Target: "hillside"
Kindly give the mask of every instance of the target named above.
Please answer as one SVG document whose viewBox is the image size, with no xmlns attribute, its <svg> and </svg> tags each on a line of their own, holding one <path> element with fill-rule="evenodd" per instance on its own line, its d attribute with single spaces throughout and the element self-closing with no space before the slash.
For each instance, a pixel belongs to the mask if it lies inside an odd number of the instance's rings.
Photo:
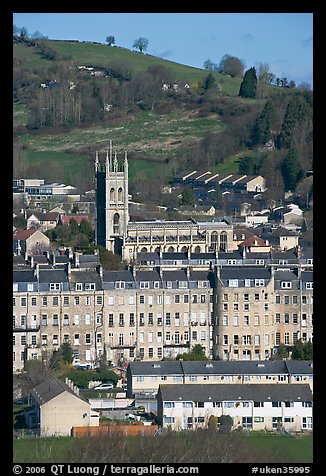
<svg viewBox="0 0 326 476">
<path fill-rule="evenodd" d="M 66 58 L 77 65 L 81 65 L 98 68 L 109 68 L 113 66 L 118 62 L 128 66 L 135 73 L 145 72 L 149 67 L 158 66 L 164 66 L 171 74 L 174 81 L 181 81 L 194 87 L 207 76 L 207 71 L 173 62 L 168 60 L 130 50 L 116 46 L 110 46 L 85 42 L 79 42 L 56 40 L 41 40 L 42 45 L 51 48 L 62 58 Z M 51 66 L 53 61 L 42 55 L 40 47 L 30 47 L 20 43 L 13 44 L 13 53 L 14 59 L 20 60 L 29 68 L 39 67 L 45 70 Z M 241 80 L 238 78 L 233 78 L 217 73 L 213 73 L 221 86 L 223 94 L 234 96 L 238 95 Z"/>
<path fill-rule="evenodd" d="M 47 181 L 60 181 L 70 183 L 84 190 L 93 188 L 94 174 L 93 166 L 95 150 L 105 151 L 111 139 L 118 153 L 129 152 L 131 185 L 144 188 L 144 180 L 160 179 L 165 184 L 176 174 L 192 168 L 237 173 L 242 156 L 251 156 L 252 170 L 246 173 L 265 173 L 277 182 L 274 174 L 290 147 L 281 143 L 279 137 L 299 147 L 302 171 L 312 168 L 311 118 L 312 96 L 299 91 L 258 83 L 256 99 L 246 99 L 238 96 L 241 79 L 176 63 L 122 48 L 87 42 L 48 40 L 30 40 L 23 42 L 14 42 L 14 176 L 42 177 Z M 292 131 L 281 131 L 291 98 L 301 103 L 295 107 L 297 116 L 292 123 L 297 124 Z M 278 150 L 259 152 L 269 139 L 279 143 Z M 262 120 L 268 100 L 272 101 L 274 111 L 271 116 Z M 303 110 L 308 119 L 303 122 L 299 117 Z M 210 73 L 214 79 L 208 82 Z"/>
</svg>

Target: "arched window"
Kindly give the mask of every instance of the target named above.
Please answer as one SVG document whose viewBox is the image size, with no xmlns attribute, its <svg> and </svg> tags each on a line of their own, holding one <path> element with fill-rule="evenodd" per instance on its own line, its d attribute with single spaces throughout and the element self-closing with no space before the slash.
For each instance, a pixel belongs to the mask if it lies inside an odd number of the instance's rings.
<svg viewBox="0 0 326 476">
<path fill-rule="evenodd" d="M 168 252 L 174 252 L 175 251 L 173 246 L 171 246 L 168 248 Z"/>
<path fill-rule="evenodd" d="M 187 246 L 183 246 L 181 249 L 181 252 L 187 252 L 188 251 L 188 247 Z"/>
<path fill-rule="evenodd" d="M 211 243 L 210 250 L 212 251 L 216 251 L 218 248 L 218 233 L 215 231 L 211 233 Z"/>
<path fill-rule="evenodd" d="M 227 249 L 227 234 L 224 230 L 220 235 L 220 245 L 219 249 L 221 252 L 225 252 Z"/>
<path fill-rule="evenodd" d="M 113 234 L 119 234 L 120 232 L 120 217 L 118 213 L 115 213 L 113 219 Z"/>
<path fill-rule="evenodd" d="M 200 246 L 196 246 L 194 252 L 196 253 L 200 253 L 201 251 L 201 250 Z"/>
<path fill-rule="evenodd" d="M 155 252 L 159 252 L 158 253 L 160 252 L 160 247 L 159 246 L 155 248 Z"/>
<path fill-rule="evenodd" d="M 147 252 L 147 248 L 146 247 L 142 247 L 144 248 L 141 248 L 141 252 Z"/>
<path fill-rule="evenodd" d="M 112 188 L 110 190 L 110 202 L 114 202 L 115 200 L 115 190 L 116 189 Z"/>
<path fill-rule="evenodd" d="M 118 189 L 118 202 L 123 202 L 123 191 L 121 187 Z"/>
</svg>

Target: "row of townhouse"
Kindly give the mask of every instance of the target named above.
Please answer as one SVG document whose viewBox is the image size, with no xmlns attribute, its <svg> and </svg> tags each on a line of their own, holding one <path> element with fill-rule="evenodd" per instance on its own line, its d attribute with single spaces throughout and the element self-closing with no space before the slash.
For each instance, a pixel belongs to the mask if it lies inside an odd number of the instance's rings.
<svg viewBox="0 0 326 476">
<path fill-rule="evenodd" d="M 312 341 L 312 270 L 302 271 L 300 265 L 291 270 L 264 266 L 209 266 L 205 269 L 181 268 L 130 269 L 122 271 L 105 271 L 99 266 L 74 268 L 69 264 L 16 266 L 13 273 L 13 352 L 13 371 L 22 370 L 25 360 L 49 357 L 64 342 L 70 342 L 74 350 L 75 362 L 95 365 L 104 354 L 109 361 L 158 360 L 189 351 L 195 344 L 201 344 L 208 358 L 235 360 L 262 360 L 270 358 L 279 344 L 292 345 L 299 339 Z"/>
<path fill-rule="evenodd" d="M 241 428 L 245 430 L 277 430 L 281 428 L 289 432 L 313 431 L 313 397 L 309 385 L 305 384 L 279 386 L 270 384 L 257 385 L 253 384 L 236 384 L 232 385 L 222 384 L 200 385 L 172 385 L 164 384 L 159 387 L 157 402 L 157 414 L 159 424 L 163 427 L 178 431 L 207 427 L 211 416 L 220 417 L 228 414 L 232 419 L 234 429 Z"/>
<path fill-rule="evenodd" d="M 129 398 L 155 397 L 160 385 L 178 385 L 182 384 L 191 385 L 232 384 L 299 384 L 306 383 L 313 391 L 313 361 L 281 360 L 239 361 L 214 360 L 200 361 L 192 361 L 174 360 L 176 361 L 130 362 L 127 368 L 127 385 Z"/>
</svg>

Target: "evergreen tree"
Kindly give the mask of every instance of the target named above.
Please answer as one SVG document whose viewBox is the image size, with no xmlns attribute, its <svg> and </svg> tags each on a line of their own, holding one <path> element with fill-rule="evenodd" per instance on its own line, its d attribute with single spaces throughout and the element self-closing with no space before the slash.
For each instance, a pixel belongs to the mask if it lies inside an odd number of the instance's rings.
<svg viewBox="0 0 326 476">
<path fill-rule="evenodd" d="M 276 353 L 274 355 L 274 360 L 282 360 L 288 358 L 288 348 L 284 344 L 280 344 L 277 349 Z"/>
<path fill-rule="evenodd" d="M 313 343 L 309 340 L 308 342 L 304 343 L 303 349 L 304 351 L 304 360 L 313 360 Z"/>
<path fill-rule="evenodd" d="M 299 339 L 293 348 L 292 353 L 292 359 L 295 360 L 305 360 L 304 355 L 304 347 L 303 343 L 301 339 Z"/>
<path fill-rule="evenodd" d="M 206 90 L 207 90 L 214 87 L 215 86 L 216 88 L 216 81 L 212 73 L 210 72 L 204 80 L 203 84 L 203 88 Z"/>
<path fill-rule="evenodd" d="M 241 158 L 239 165 L 239 170 L 238 168 L 239 174 L 253 175 L 257 173 L 256 159 L 253 157 L 249 156 L 245 156 Z"/>
<path fill-rule="evenodd" d="M 253 144 L 259 144 L 266 143 L 271 137 L 271 128 L 272 122 L 275 117 L 275 112 L 272 100 L 268 99 L 266 102 L 263 110 L 256 122 L 253 131 Z"/>
<path fill-rule="evenodd" d="M 196 199 L 191 188 L 187 187 L 182 191 L 182 203 L 187 205 L 193 205 L 196 201 Z"/>
<path fill-rule="evenodd" d="M 200 344 L 198 344 L 193 347 L 191 351 L 187 353 L 179 354 L 176 356 L 176 360 L 180 360 L 181 359 L 187 361 L 201 361 L 208 360 L 204 353 L 203 348 Z"/>
<path fill-rule="evenodd" d="M 255 98 L 256 96 L 257 82 L 257 78 L 256 71 L 254 67 L 252 67 L 247 70 L 245 74 L 242 82 L 240 86 L 239 96 L 241 97 L 248 98 Z"/>
<path fill-rule="evenodd" d="M 311 106 L 304 96 L 294 96 L 289 102 L 287 106 L 282 125 L 280 134 L 278 138 L 278 148 L 288 148 L 293 147 L 294 142 L 301 143 L 305 141 L 310 130 L 310 124 L 312 120 L 312 110 Z"/>
<path fill-rule="evenodd" d="M 286 190 L 291 190 L 291 191 L 295 190 L 296 185 L 302 176 L 302 171 L 299 158 L 298 153 L 295 149 L 290 149 L 288 155 L 284 160 L 282 164 L 282 172 L 285 186 Z"/>
</svg>

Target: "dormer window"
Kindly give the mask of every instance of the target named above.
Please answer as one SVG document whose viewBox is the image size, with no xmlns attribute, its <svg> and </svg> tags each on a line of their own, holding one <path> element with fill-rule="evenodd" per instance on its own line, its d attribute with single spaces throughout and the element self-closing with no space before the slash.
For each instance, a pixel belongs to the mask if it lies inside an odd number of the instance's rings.
<svg viewBox="0 0 326 476">
<path fill-rule="evenodd" d="M 154 281 L 153 285 L 154 283 L 154 288 L 157 289 L 160 287 L 160 282 L 158 281 Z"/>
<path fill-rule="evenodd" d="M 255 286 L 264 286 L 264 279 L 255 279 Z"/>
<path fill-rule="evenodd" d="M 187 281 L 179 281 L 178 283 L 178 287 L 181 288 L 187 288 Z"/>
<path fill-rule="evenodd" d="M 306 282 L 306 289 L 311 289 L 312 291 L 313 287 L 313 282 Z"/>
<path fill-rule="evenodd" d="M 87 291 L 94 290 L 96 289 L 95 284 L 96 283 L 86 283 L 85 286 L 85 290 Z"/>
<path fill-rule="evenodd" d="M 140 285 L 140 289 L 149 289 L 150 285 L 150 283 L 148 282 L 142 282 L 141 280 Z"/>
<path fill-rule="evenodd" d="M 229 287 L 238 287 L 238 280 L 236 279 L 230 279 L 229 282 Z"/>
<path fill-rule="evenodd" d="M 115 283 L 115 288 L 118 289 L 125 289 L 125 282 L 123 281 L 118 281 L 116 282 Z"/>
<path fill-rule="evenodd" d="M 78 291 L 82 291 L 83 289 L 83 284 L 81 283 L 76 283 L 75 286 L 75 290 Z"/>
<path fill-rule="evenodd" d="M 291 289 L 292 287 L 292 283 L 290 281 L 286 282 L 288 281 L 285 281 L 281 282 L 281 288 L 284 289 Z"/>
<path fill-rule="evenodd" d="M 59 291 L 60 289 L 60 283 L 50 283 L 49 286 L 49 290 L 52 291 Z"/>
</svg>

